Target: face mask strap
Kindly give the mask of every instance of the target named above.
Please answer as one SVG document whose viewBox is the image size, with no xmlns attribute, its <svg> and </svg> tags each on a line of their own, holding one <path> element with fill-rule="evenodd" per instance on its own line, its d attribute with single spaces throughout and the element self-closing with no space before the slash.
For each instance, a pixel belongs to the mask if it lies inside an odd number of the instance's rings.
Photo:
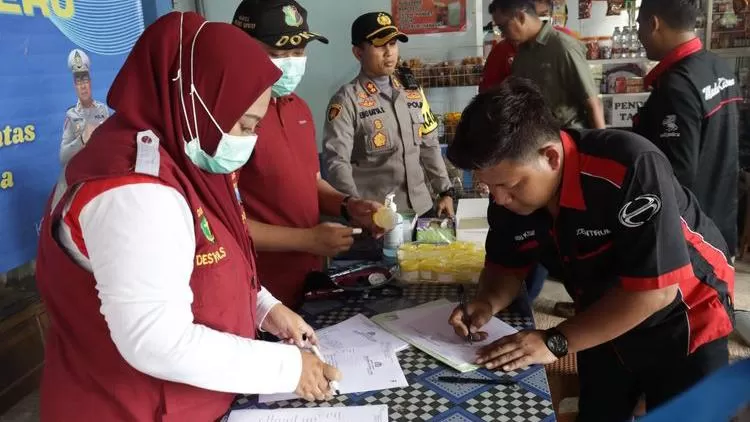
<svg viewBox="0 0 750 422">
<path fill-rule="evenodd" d="M 195 96 L 196 97 L 197 97 L 200 103 L 208 115 L 209 117 L 219 130 L 222 133 L 224 133 L 222 128 L 219 125 L 212 115 L 202 98 L 198 93 L 193 86 L 193 92 Z"/>
<path fill-rule="evenodd" d="M 182 51 L 183 29 L 184 13 L 182 13 L 180 20 L 179 48 L 178 69 L 177 76 L 172 80 L 178 82 L 179 86 L 179 92 L 183 115 L 185 119 L 185 123 L 190 137 L 190 142 L 195 138 L 192 131 L 190 121 L 187 113 L 185 101 L 184 97 L 184 93 L 182 71 Z"/>
<path fill-rule="evenodd" d="M 193 119 L 196 137 L 197 139 L 199 131 L 197 119 L 197 114 L 195 104 L 195 96 L 197 95 L 197 91 L 194 84 L 194 54 L 195 46 L 199 33 L 208 22 L 209 21 L 204 21 L 196 32 L 196 33 L 192 41 L 191 48 L 190 68 L 191 78 L 190 83 L 191 93 L 190 91 L 192 105 Z M 208 113 L 212 120 L 214 120 L 207 108 L 206 111 Z"/>
</svg>

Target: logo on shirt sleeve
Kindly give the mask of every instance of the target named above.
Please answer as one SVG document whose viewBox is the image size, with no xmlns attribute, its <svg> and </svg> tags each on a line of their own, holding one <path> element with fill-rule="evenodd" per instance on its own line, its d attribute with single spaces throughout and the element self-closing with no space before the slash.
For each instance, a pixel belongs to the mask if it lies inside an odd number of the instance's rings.
<svg viewBox="0 0 750 422">
<path fill-rule="evenodd" d="M 662 204 L 660 198 L 652 194 L 646 194 L 640 196 L 624 205 L 621 209 L 618 216 L 620 223 L 624 226 L 630 228 L 637 228 L 649 221 L 661 211 Z"/>
<path fill-rule="evenodd" d="M 330 122 L 337 118 L 340 114 L 342 107 L 340 104 L 331 104 L 328 110 L 327 117 L 328 121 Z"/>
<path fill-rule="evenodd" d="M 660 138 L 675 138 L 681 136 L 677 122 L 677 116 L 673 114 L 671 115 L 667 115 L 662 122 L 664 128 L 664 132 L 660 136 Z"/>
</svg>

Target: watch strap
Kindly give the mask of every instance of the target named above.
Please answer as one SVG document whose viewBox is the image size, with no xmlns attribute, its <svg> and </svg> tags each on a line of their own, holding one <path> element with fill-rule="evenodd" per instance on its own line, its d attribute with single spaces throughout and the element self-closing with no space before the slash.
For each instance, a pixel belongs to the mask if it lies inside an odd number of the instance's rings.
<svg viewBox="0 0 750 422">
<path fill-rule="evenodd" d="M 346 221 L 350 221 L 351 217 L 348 211 L 348 201 L 352 199 L 352 195 L 347 195 L 342 201 L 340 207 L 340 214 Z"/>
</svg>

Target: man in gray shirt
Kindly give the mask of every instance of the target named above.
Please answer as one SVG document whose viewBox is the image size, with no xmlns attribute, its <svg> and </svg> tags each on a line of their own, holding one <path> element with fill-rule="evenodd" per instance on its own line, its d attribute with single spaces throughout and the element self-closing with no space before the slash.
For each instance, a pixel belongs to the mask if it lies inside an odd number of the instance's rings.
<svg viewBox="0 0 750 422">
<path fill-rule="evenodd" d="M 506 38 L 520 46 L 512 66 L 512 75 L 530 79 L 539 87 L 553 113 L 563 127 L 584 128 L 605 128 L 605 121 L 598 89 L 594 81 L 586 56 L 586 49 L 580 41 L 560 31 L 556 31 L 550 23 L 543 22 L 536 13 L 536 0 L 494 0 L 491 6 L 494 20 Z"/>
</svg>

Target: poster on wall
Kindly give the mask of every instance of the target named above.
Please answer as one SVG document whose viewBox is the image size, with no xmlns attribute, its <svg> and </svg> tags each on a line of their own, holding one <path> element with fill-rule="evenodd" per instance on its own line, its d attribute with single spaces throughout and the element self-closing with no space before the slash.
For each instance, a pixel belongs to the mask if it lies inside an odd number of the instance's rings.
<svg viewBox="0 0 750 422">
<path fill-rule="evenodd" d="M 461 32 L 467 30 L 467 0 L 391 0 L 392 14 L 395 20 L 395 25 L 403 32 L 407 34 L 426 34 L 456 32 Z"/>
<path fill-rule="evenodd" d="M 35 258 L 43 211 L 64 165 L 85 143 L 92 131 L 108 117 L 110 112 L 105 103 L 109 87 L 135 42 L 144 29 L 141 0 L 0 0 L 0 56 L 7 65 L 0 67 L 0 202 L 0 274 Z"/>
</svg>

